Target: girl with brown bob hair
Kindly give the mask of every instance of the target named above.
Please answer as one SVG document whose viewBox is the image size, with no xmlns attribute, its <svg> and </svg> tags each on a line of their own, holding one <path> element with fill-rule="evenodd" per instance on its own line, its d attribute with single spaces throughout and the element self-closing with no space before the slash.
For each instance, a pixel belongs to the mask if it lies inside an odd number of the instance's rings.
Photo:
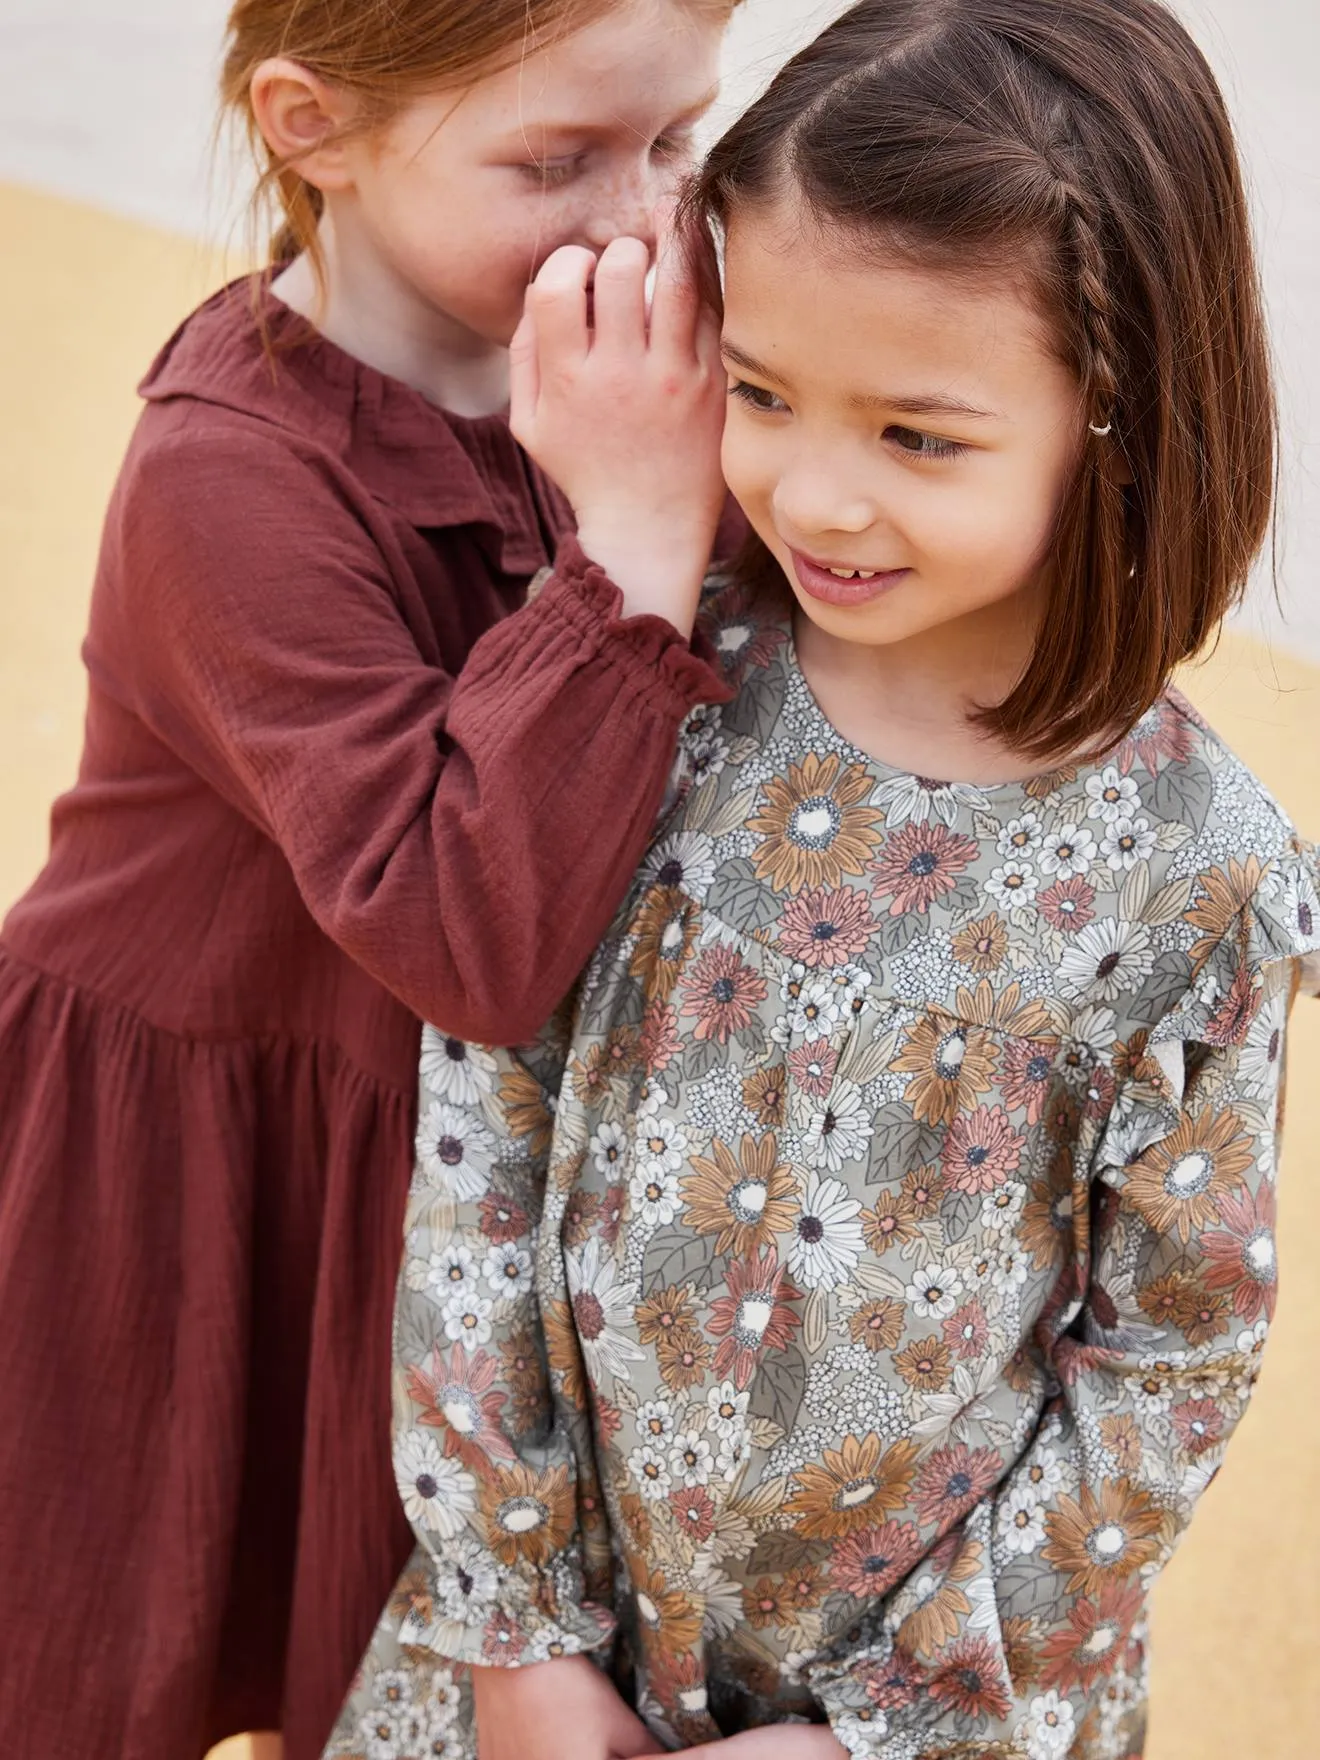
<svg viewBox="0 0 1320 1760">
<path fill-rule="evenodd" d="M 395 1472 L 418 1543 L 327 1754 L 339 1760 L 549 1755 L 595 1655 L 662 1749 L 697 1746 L 713 1760 L 1136 1760 L 1144 1750 L 1148 1598 L 1249 1400 L 1273 1310 L 1282 1048 L 1298 963 L 1320 947 L 1315 851 L 1168 681 L 1240 593 L 1270 517 L 1274 414 L 1252 249 L 1232 135 L 1215 82 L 1181 24 L 1155 0 L 864 0 L 793 61 L 711 154 L 686 205 L 711 265 L 718 238 L 730 401 L 722 459 L 758 543 L 701 614 L 736 694 L 688 720 L 674 802 L 567 1014 L 522 1054 L 423 1047 L 421 1125 L 396 1315 Z M 512 415 L 534 451 L 547 434 L 592 452 L 594 397 L 627 397 L 628 362 L 560 341 L 580 295 L 536 304 Z"/>
<path fill-rule="evenodd" d="M 421 1018 L 470 1036 L 515 1042 L 538 1028 L 592 950 L 645 847 L 684 715 L 722 685 L 689 636 L 725 493 L 717 463 L 724 399 L 711 325 L 677 257 L 662 265 L 643 381 L 613 414 L 610 477 L 534 467 L 508 432 L 509 348 L 529 284 L 552 252 L 581 288 L 598 266 L 597 331 L 608 344 L 627 300 L 640 301 L 658 224 L 693 156 L 692 129 L 713 92 L 729 0 L 238 0 L 230 18 L 223 99 L 248 129 L 281 216 L 269 270 L 221 292 L 185 321 L 143 381 L 144 411 L 109 511 L 91 614 L 86 744 L 77 786 L 56 808 L 50 864 L 6 921 L 0 952 L 0 1721 L 12 1760 L 192 1760 L 235 1731 L 283 1728 L 288 1760 L 318 1755 L 410 1540 L 389 1463 L 389 1320 L 413 1141 Z M 647 460 L 680 438 L 685 463 L 659 500 Z"/>
</svg>

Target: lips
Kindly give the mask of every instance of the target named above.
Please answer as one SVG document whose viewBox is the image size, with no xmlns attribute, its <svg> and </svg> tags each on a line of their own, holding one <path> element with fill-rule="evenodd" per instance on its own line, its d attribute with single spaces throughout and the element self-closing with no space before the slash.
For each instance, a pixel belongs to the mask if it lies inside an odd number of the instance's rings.
<svg viewBox="0 0 1320 1760">
<path fill-rule="evenodd" d="M 852 607 L 870 603 L 890 591 L 912 573 L 908 568 L 872 571 L 857 569 L 843 572 L 847 565 L 821 562 L 793 549 L 792 554 L 796 576 L 805 593 L 819 601 L 841 607 Z"/>
</svg>

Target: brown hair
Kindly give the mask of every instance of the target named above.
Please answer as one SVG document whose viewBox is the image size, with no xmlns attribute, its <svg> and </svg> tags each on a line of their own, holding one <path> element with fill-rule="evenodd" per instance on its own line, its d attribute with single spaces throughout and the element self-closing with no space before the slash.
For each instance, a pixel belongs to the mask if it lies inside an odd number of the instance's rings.
<svg viewBox="0 0 1320 1760">
<path fill-rule="evenodd" d="M 1277 427 L 1262 303 L 1234 137 L 1215 78 L 1185 30 L 1158 0 L 864 0 L 797 56 L 714 149 L 688 196 L 687 217 L 704 239 L 743 206 L 794 191 L 817 221 L 924 265 L 967 275 L 1032 265 L 1037 295 L 1078 378 L 1087 422 L 1112 433 L 1087 439 L 1058 523 L 1049 602 L 1028 669 L 1005 701 L 980 710 L 979 723 L 1029 757 L 1055 759 L 1125 733 L 1158 696 L 1176 665 L 1202 648 L 1242 591 L 1271 519 Z M 1134 481 L 1113 468 L 1117 446 Z"/>
<path fill-rule="evenodd" d="M 306 251 L 320 280 L 325 267 L 317 233 L 323 203 L 319 192 L 300 175 L 295 164 L 272 154 L 262 138 L 250 102 L 253 73 L 266 60 L 284 56 L 356 95 L 360 106 L 354 129 L 380 127 L 409 97 L 481 78 L 556 34 L 587 26 L 610 9 L 613 0 L 235 0 L 229 16 L 221 85 L 222 117 L 238 117 L 261 175 L 252 212 L 257 216 L 273 201 L 280 217 L 270 242 L 270 261 L 279 265 Z M 685 5 L 719 15 L 730 13 L 741 0 L 682 0 Z"/>
</svg>

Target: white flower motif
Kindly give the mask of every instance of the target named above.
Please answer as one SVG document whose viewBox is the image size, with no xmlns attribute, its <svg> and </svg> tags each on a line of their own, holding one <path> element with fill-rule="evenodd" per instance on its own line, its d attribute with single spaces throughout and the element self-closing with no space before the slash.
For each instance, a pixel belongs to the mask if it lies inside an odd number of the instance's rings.
<svg viewBox="0 0 1320 1760">
<path fill-rule="evenodd" d="M 1075 1712 L 1070 1702 L 1053 1689 L 1032 1699 L 1027 1711 L 1015 1726 L 1015 1740 L 1026 1749 L 1028 1760 L 1063 1760 L 1072 1748 L 1075 1732 Z"/>
<path fill-rule="evenodd" d="M 721 1439 L 716 1462 L 716 1469 L 720 1476 L 727 1480 L 733 1479 L 746 1463 L 751 1454 L 751 1441 L 744 1431 Z"/>
<path fill-rule="evenodd" d="M 1027 1194 L 1025 1185 L 1018 1181 L 1010 1180 L 992 1190 L 982 1200 L 980 1221 L 982 1229 L 1004 1231 L 1015 1228 L 1024 1208 Z"/>
<path fill-rule="evenodd" d="M 688 830 L 678 832 L 662 840 L 651 849 L 642 864 L 641 877 L 646 885 L 662 885 L 678 888 L 700 903 L 714 881 L 716 870 L 713 840 L 704 832 Z"/>
<path fill-rule="evenodd" d="M 628 1136 L 622 1125 L 615 1123 L 604 1123 L 590 1140 L 589 1149 L 596 1170 L 608 1178 L 624 1162 L 628 1147 Z"/>
<path fill-rule="evenodd" d="M 480 1624 L 499 1593 L 500 1581 L 495 1561 L 487 1549 L 469 1533 L 454 1537 L 433 1563 L 433 1588 L 441 1610 L 446 1617 L 464 1623 Z"/>
<path fill-rule="evenodd" d="M 457 1239 L 449 1238 L 441 1248 L 432 1252 L 425 1263 L 424 1286 L 432 1300 L 442 1305 L 456 1295 L 477 1294 L 479 1287 L 479 1270 L 475 1256 L 469 1248 Z"/>
<path fill-rule="evenodd" d="M 847 1280 L 862 1255 L 864 1241 L 859 1216 L 863 1206 L 839 1180 L 811 1172 L 788 1252 L 789 1271 L 803 1289 L 832 1288 Z"/>
<path fill-rule="evenodd" d="M 426 1107 L 420 1122 L 417 1137 L 417 1155 L 420 1168 L 430 1184 L 460 1202 L 471 1202 L 483 1196 L 488 1189 L 491 1162 L 496 1150 L 495 1137 L 471 1113 L 444 1102 L 435 1102 Z"/>
<path fill-rule="evenodd" d="M 1010 1297 L 1026 1283 L 1029 1273 L 1029 1263 L 1023 1250 L 1010 1238 L 1005 1243 L 996 1262 L 992 1277 L 993 1285 L 1000 1293 Z"/>
<path fill-rule="evenodd" d="M 986 810 L 989 806 L 989 798 L 983 790 L 971 784 L 937 782 L 912 775 L 902 774 L 882 781 L 871 795 L 871 803 L 884 809 L 886 826 L 895 828 L 908 821 L 921 823 L 937 819 L 952 829 L 960 810 Z"/>
<path fill-rule="evenodd" d="M 1144 924 L 1103 917 L 1087 926 L 1062 951 L 1059 962 L 1059 983 L 1066 994 L 1094 1002 L 1115 1002 L 1124 994 L 1139 989 L 1154 968 L 1154 953 L 1149 932 Z"/>
<path fill-rule="evenodd" d="M 644 1443 L 633 1450 L 628 1459 L 629 1469 L 636 1480 L 643 1497 L 651 1501 L 659 1501 L 666 1497 L 670 1488 L 671 1480 L 666 1455 L 661 1449 L 649 1443 Z"/>
<path fill-rule="evenodd" d="M 1108 765 L 1098 775 L 1092 774 L 1085 779 L 1085 791 L 1089 800 L 1088 817 L 1109 824 L 1122 817 L 1131 815 L 1140 804 L 1139 789 L 1134 779 L 1120 774 L 1116 766 Z"/>
<path fill-rule="evenodd" d="M 467 1351 L 471 1351 L 490 1340 L 492 1333 L 491 1315 L 493 1310 L 493 1301 L 472 1291 L 461 1290 L 450 1296 L 443 1306 L 442 1312 L 445 1334 L 452 1341 L 461 1341 Z"/>
<path fill-rule="evenodd" d="M 614 1375 L 626 1380 L 631 1378 L 630 1364 L 643 1359 L 644 1354 L 626 1335 L 633 1318 L 633 1303 L 627 1291 L 618 1287 L 616 1266 L 612 1258 L 602 1256 L 602 1242 L 593 1235 L 579 1252 L 570 1250 L 565 1253 L 565 1267 L 575 1327 L 592 1382 L 598 1386 L 604 1377 Z"/>
<path fill-rule="evenodd" d="M 863 1160 L 871 1137 L 871 1117 L 856 1086 L 846 1080 L 838 1079 L 825 1106 L 812 1112 L 802 1143 L 802 1155 L 809 1167 L 838 1173 L 847 1162 Z"/>
<path fill-rule="evenodd" d="M 653 1169 L 649 1171 L 639 1168 L 628 1182 L 634 1217 L 649 1229 L 670 1224 L 682 1206 L 677 1173 Z"/>
<path fill-rule="evenodd" d="M 985 881 L 985 889 L 1003 910 L 1010 910 L 1018 906 L 1028 906 L 1034 903 L 1040 881 L 1032 864 L 1026 860 L 1014 857 L 995 869 Z"/>
<path fill-rule="evenodd" d="M 1145 817 L 1122 816 L 1109 823 L 1100 847 L 1101 854 L 1110 870 L 1116 873 L 1130 870 L 1140 861 L 1148 860 L 1156 847 L 1157 835 Z"/>
<path fill-rule="evenodd" d="M 497 1299 L 511 1299 L 524 1295 L 531 1289 L 533 1281 L 533 1263 L 530 1253 L 514 1241 L 491 1246 L 483 1260 L 482 1272 L 488 1288 Z"/>
<path fill-rule="evenodd" d="M 841 1023 L 849 998 L 837 988 L 828 975 L 813 975 L 796 987 L 796 993 L 788 996 L 787 1030 L 790 1035 L 814 1038 L 825 1036 Z"/>
<path fill-rule="evenodd" d="M 453 1538 L 463 1531 L 466 1516 L 476 1508 L 476 1481 L 459 1463 L 444 1456 L 435 1438 L 417 1428 L 399 1434 L 394 1444 L 394 1466 L 399 1493 L 408 1519 L 445 1539 Z"/>
<path fill-rule="evenodd" d="M 856 1760 L 868 1760 L 875 1754 L 877 1742 L 888 1734 L 889 1722 L 886 1713 L 878 1707 L 870 1707 L 865 1714 L 855 1710 L 836 1715 L 831 1724 L 831 1733 L 839 1744 Z"/>
<path fill-rule="evenodd" d="M 907 1288 L 906 1297 L 919 1319 L 945 1319 L 955 1311 L 964 1288 L 962 1276 L 954 1266 L 932 1262 L 922 1267 Z"/>
<path fill-rule="evenodd" d="M 707 1409 L 706 1430 L 714 1433 L 721 1441 L 743 1434 L 751 1391 L 739 1391 L 731 1379 L 708 1390 L 706 1398 Z"/>
<path fill-rule="evenodd" d="M 642 1441 L 656 1445 L 667 1444 L 673 1437 L 675 1422 L 673 1407 L 669 1399 L 657 1399 L 640 1404 L 635 1417 L 636 1428 Z"/>
<path fill-rule="evenodd" d="M 1062 1461 L 1052 1448 L 1038 1442 L 1027 1461 L 1021 1468 L 1018 1475 L 1023 1495 L 1031 1495 L 1043 1503 L 1047 1503 L 1065 1489 L 1066 1479 Z"/>
<path fill-rule="evenodd" d="M 1089 830 L 1075 822 L 1069 821 L 1057 827 L 1045 841 L 1040 851 L 1038 859 L 1041 870 L 1047 877 L 1061 881 L 1069 878 L 1085 876 L 1095 858 L 1096 848 L 1095 839 Z"/>
<path fill-rule="evenodd" d="M 998 1506 L 996 1517 L 997 1540 L 1010 1555 L 1019 1556 L 1036 1552 L 1045 1542 L 1045 1506 L 1039 1499 L 1034 1486 L 1017 1486 Z"/>
<path fill-rule="evenodd" d="M 422 1081 L 432 1096 L 456 1106 L 472 1107 L 493 1091 L 497 1066 L 496 1059 L 489 1051 L 441 1033 L 431 1025 L 424 1025 L 422 1035 L 420 1070 Z"/>
<path fill-rule="evenodd" d="M 1027 812 L 1003 825 L 997 840 L 997 849 L 1000 856 L 1025 860 L 1030 858 L 1040 849 L 1043 839 L 1043 831 L 1039 817 L 1035 813 Z"/>
<path fill-rule="evenodd" d="M 1265 1003 L 1252 1022 L 1238 1056 L 1238 1075 L 1247 1091 L 1257 1098 L 1265 1098 L 1273 1094 L 1279 1082 L 1287 1009 L 1287 992 L 1280 992 Z"/>
<path fill-rule="evenodd" d="M 693 1488 L 707 1484 L 713 1467 L 713 1456 L 710 1443 L 697 1431 L 687 1431 L 675 1437 L 670 1450 L 669 1463 L 672 1476 L 683 1488 Z"/>
<path fill-rule="evenodd" d="M 689 1146 L 686 1132 L 676 1120 L 649 1111 L 643 1116 L 639 1112 L 636 1139 L 637 1173 L 647 1177 L 661 1177 L 681 1170 L 687 1157 Z"/>
</svg>

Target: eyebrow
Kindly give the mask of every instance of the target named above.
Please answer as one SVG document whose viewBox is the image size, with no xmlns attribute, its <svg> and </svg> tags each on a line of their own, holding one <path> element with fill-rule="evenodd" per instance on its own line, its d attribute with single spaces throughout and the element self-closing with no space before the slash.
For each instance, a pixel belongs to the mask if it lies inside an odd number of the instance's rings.
<svg viewBox="0 0 1320 1760">
<path fill-rule="evenodd" d="M 885 410 L 924 416 L 948 415 L 979 419 L 998 419 L 995 412 L 985 410 L 959 399 L 943 395 L 853 393 L 847 400 L 851 407 L 861 411 Z M 777 377 L 772 370 L 732 342 L 725 340 L 721 346 L 726 360 L 759 378 L 775 381 Z"/>
<path fill-rule="evenodd" d="M 597 123 L 562 120 L 530 121 L 523 124 L 523 135 L 535 135 L 540 143 L 587 140 L 609 136 L 619 127 L 619 118 Z M 721 94 L 719 85 L 713 87 L 669 123 L 665 132 L 694 125 L 706 115 Z"/>
</svg>

